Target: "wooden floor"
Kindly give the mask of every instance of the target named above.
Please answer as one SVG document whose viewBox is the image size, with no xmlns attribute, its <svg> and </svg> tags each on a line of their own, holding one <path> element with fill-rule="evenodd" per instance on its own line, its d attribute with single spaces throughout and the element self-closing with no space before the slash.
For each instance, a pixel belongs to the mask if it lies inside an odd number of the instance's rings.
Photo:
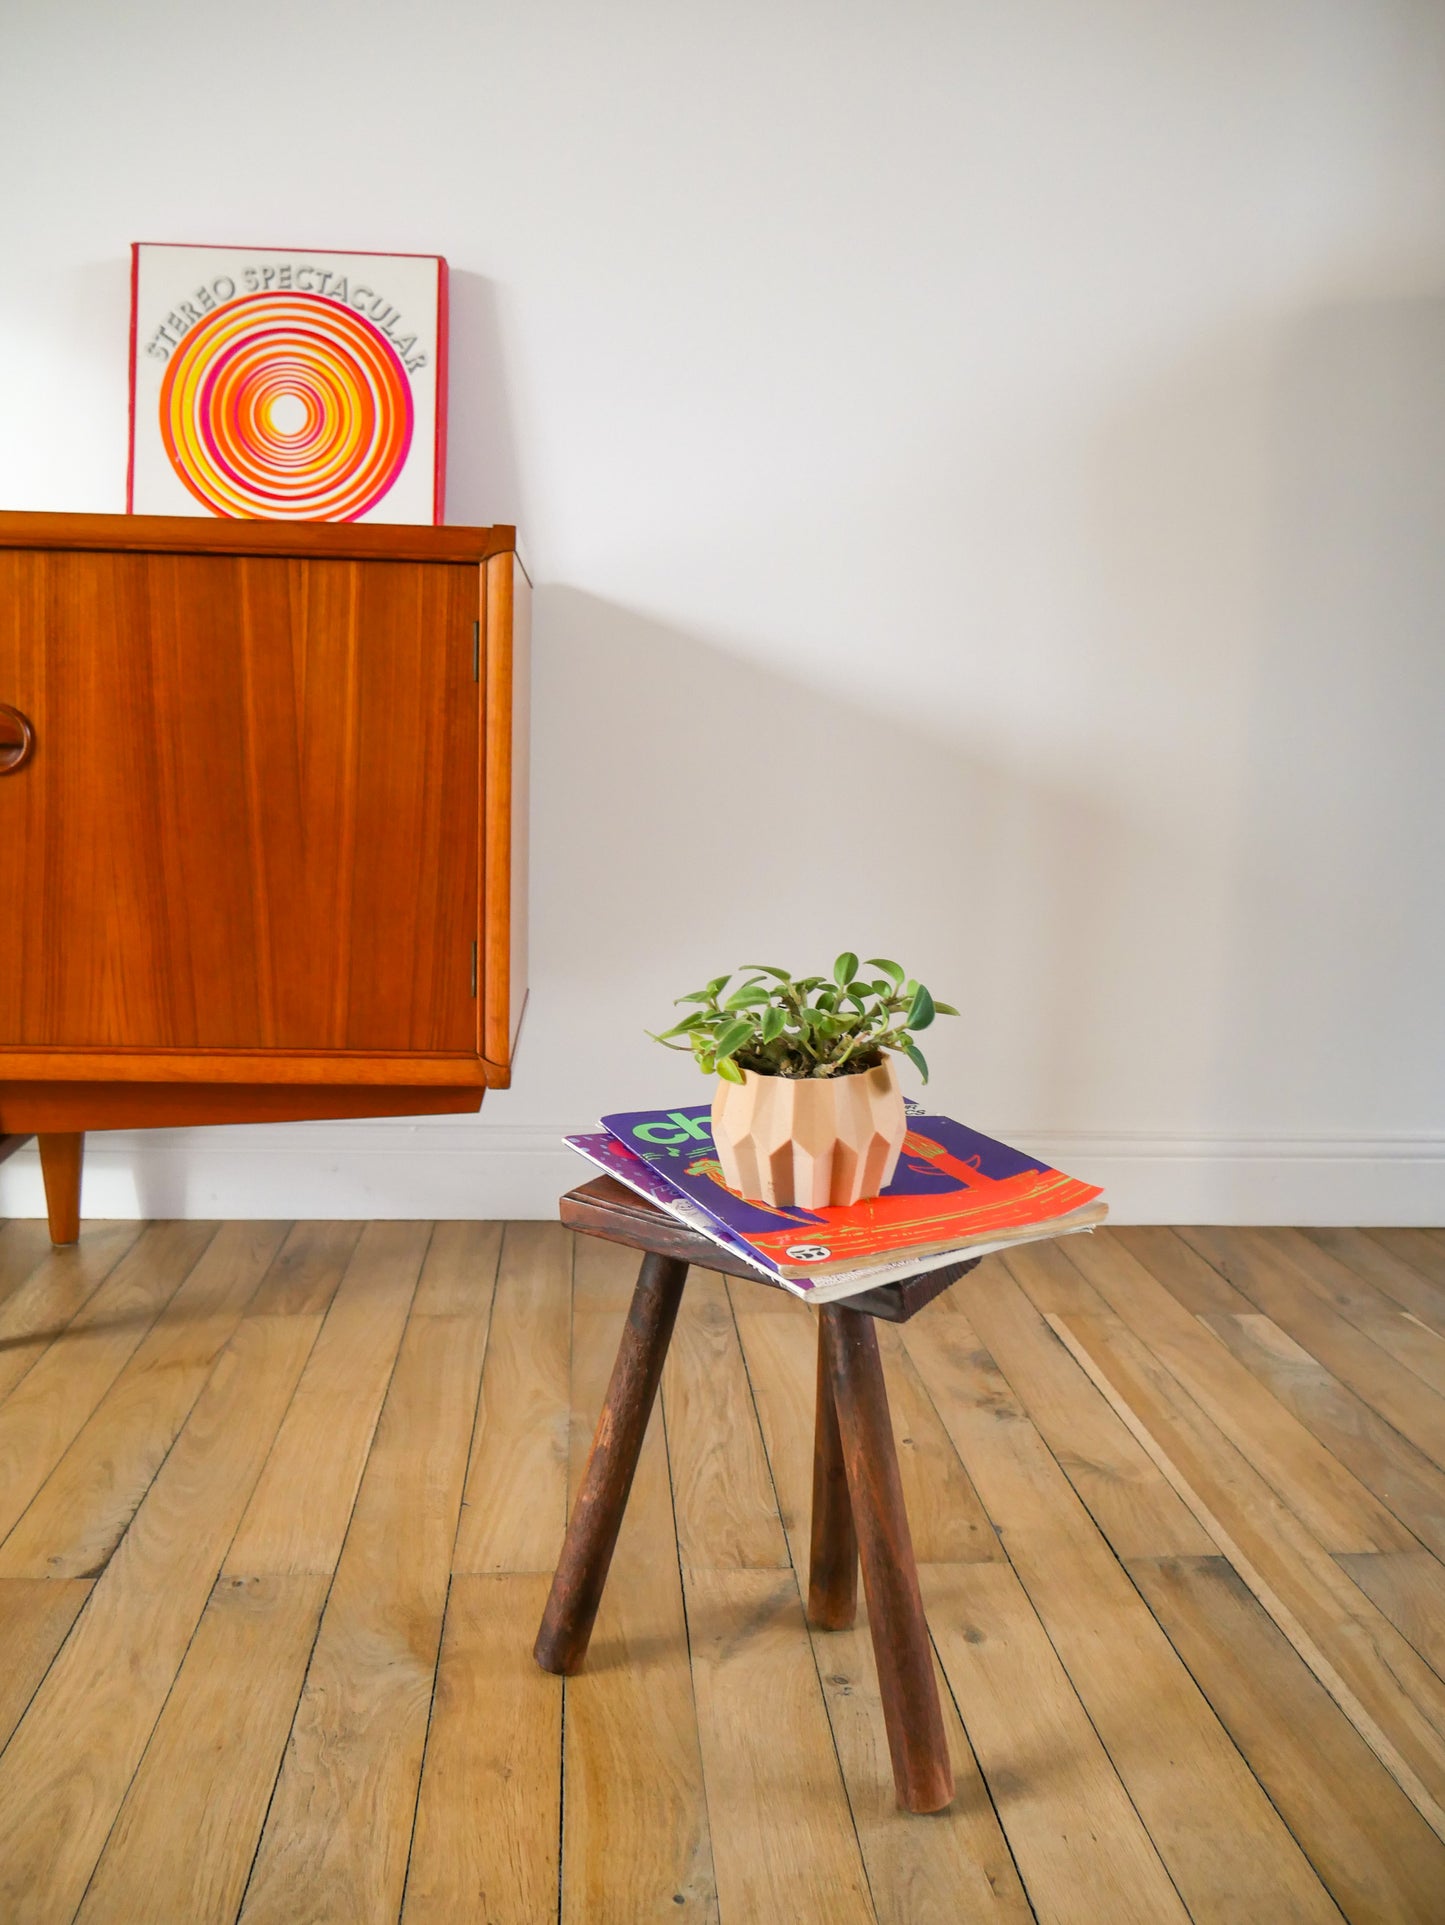
<svg viewBox="0 0 1445 1925">
<path fill-rule="evenodd" d="M 907 1327 L 879 1326 L 959 1783 L 954 1808 L 936 1819 L 897 1814 L 866 1631 L 809 1635 L 798 1593 L 808 1534 L 813 1314 L 779 1293 L 693 1273 L 585 1675 L 566 1684 L 539 1672 L 529 1652 L 632 1282 L 627 1254 L 546 1225 L 90 1224 L 78 1249 L 50 1254 L 40 1224 L 11 1222 L 0 1243 L 0 1919 L 190 1925 L 212 1920 L 572 1921 L 1078 1921 L 1080 1925 L 1445 1920 L 1445 1240 L 1438 1232 L 1120 1230 L 990 1260 Z"/>
</svg>

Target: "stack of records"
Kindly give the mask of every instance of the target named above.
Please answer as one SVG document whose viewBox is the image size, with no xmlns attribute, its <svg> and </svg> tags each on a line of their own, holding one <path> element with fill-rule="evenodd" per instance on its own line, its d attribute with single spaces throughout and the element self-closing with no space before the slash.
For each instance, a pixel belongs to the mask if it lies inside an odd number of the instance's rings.
<svg viewBox="0 0 1445 1925">
<path fill-rule="evenodd" d="M 602 1131 L 565 1139 L 590 1162 L 756 1270 L 761 1277 L 815 1303 L 828 1302 L 1020 1243 L 1091 1229 L 1108 1214 L 1102 1192 L 1026 1154 L 909 1102 L 908 1135 L 893 1179 L 880 1195 L 849 1205 L 810 1210 L 751 1201 L 726 1188 L 712 1139 L 708 1106 L 604 1116 Z"/>
</svg>

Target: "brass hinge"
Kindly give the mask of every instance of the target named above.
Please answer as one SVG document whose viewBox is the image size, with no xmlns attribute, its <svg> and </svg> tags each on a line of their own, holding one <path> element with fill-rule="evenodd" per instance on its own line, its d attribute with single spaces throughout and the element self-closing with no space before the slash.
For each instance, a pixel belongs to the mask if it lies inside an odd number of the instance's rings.
<svg viewBox="0 0 1445 1925">
<path fill-rule="evenodd" d="M 480 676 L 480 654 L 481 624 L 479 619 L 473 622 L 473 676 L 474 682 L 479 682 Z"/>
<path fill-rule="evenodd" d="M 473 999 L 477 996 L 478 982 L 478 943 L 474 940 L 471 945 L 470 986 L 470 992 Z"/>
</svg>

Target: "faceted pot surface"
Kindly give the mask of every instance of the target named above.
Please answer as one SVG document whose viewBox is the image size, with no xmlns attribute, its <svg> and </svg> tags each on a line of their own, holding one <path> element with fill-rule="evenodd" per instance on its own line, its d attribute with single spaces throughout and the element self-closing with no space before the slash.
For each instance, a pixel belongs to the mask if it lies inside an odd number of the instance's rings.
<svg viewBox="0 0 1445 1925">
<path fill-rule="evenodd" d="M 842 1077 L 796 1079 L 745 1072 L 743 1085 L 720 1081 L 712 1106 L 712 1134 L 726 1184 L 746 1198 L 776 1206 L 791 1205 L 808 1209 L 850 1204 L 879 1193 L 893 1177 L 907 1131 L 906 1112 L 891 1058 L 872 1069 Z"/>
</svg>

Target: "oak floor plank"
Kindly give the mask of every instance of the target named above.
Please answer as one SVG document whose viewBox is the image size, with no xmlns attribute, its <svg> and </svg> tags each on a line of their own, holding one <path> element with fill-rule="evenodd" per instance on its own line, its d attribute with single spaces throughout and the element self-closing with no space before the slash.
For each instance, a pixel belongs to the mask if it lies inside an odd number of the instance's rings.
<svg viewBox="0 0 1445 1925">
<path fill-rule="evenodd" d="M 229 1925 L 236 1916 L 298 1699 L 329 1582 L 325 1575 L 221 1579 L 213 1590 L 78 1913 L 81 1925 L 111 1925 L 122 1919 L 186 1920 L 186 1925 Z"/>
<path fill-rule="evenodd" d="M 293 1225 L 282 1247 L 247 1308 L 252 1315 L 294 1314 L 323 1316 L 329 1308 L 365 1227 L 358 1221 L 333 1222 L 310 1220 Z"/>
<path fill-rule="evenodd" d="M 0 1548 L 0 1577 L 95 1577 L 108 1560 L 203 1387 L 217 1356 L 231 1337 L 282 1242 L 286 1226 L 249 1222 L 223 1225 L 66 1450 Z"/>
<path fill-rule="evenodd" d="M 0 1668 L 0 1751 L 4 1748 L 91 1591 L 89 1580 L 57 1581 L 0 1579 L 0 1650 L 4 1653 Z"/>
<path fill-rule="evenodd" d="M 1440 1229 L 1408 1228 L 1371 1228 L 1365 1232 L 1371 1239 L 1414 1269 L 1436 1287 L 1441 1293 L 1445 1293 L 1445 1238 Z"/>
<path fill-rule="evenodd" d="M 860 1593 L 857 1623 L 849 1630 L 811 1633 L 824 1698 L 880 1925 L 953 1925 L 961 1918 L 975 1925 L 1029 1925 L 1033 1914 L 940 1664 L 934 1661 L 947 1744 L 955 1773 L 955 1797 L 946 1811 L 929 1815 L 926 1824 L 898 1806 L 866 1606 Z"/>
<path fill-rule="evenodd" d="M 1309 1282 L 1323 1300 L 1438 1393 L 1445 1392 L 1445 1337 L 1412 1312 L 1405 1310 L 1334 1255 L 1295 1229 L 1255 1229 L 1249 1233 L 1248 1247 L 1263 1246 L 1286 1258 Z"/>
<path fill-rule="evenodd" d="M 1431 1460 L 1445 1469 L 1445 1400 L 1322 1299 L 1296 1266 L 1266 1245 L 1251 1240 L 1249 1232 L 1189 1226 L 1178 1237 L 1230 1278 L 1255 1309 L 1260 1309 L 1414 1443 Z"/>
<path fill-rule="evenodd" d="M 246 1319 L 222 1357 L 110 1563 L 0 1759 L 0 1915 L 8 1921 L 68 1920 L 73 1916 L 214 1584 L 221 1561 L 317 1333 L 314 1318 Z"/>
<path fill-rule="evenodd" d="M 1445 1567 L 1428 1551 L 1422 1550 L 1385 1555 L 1341 1556 L 1336 1560 L 1441 1678 L 1445 1678 Z"/>
<path fill-rule="evenodd" d="M 964 1317 L 956 1314 L 923 1333 L 905 1325 L 905 1338 L 1004 1543 L 1021 1584 L 1192 1918 L 1202 1925 L 1232 1925 L 1241 1918 L 1333 1922 L 1335 1907 L 1049 1451 Z"/>
<path fill-rule="evenodd" d="M 671 1918 L 717 1921 L 717 1900 L 669 1470 L 673 1441 L 681 1422 L 674 1407 L 667 1420 L 653 1410 L 584 1669 L 566 1681 L 562 1909 L 563 1925 L 634 1925 Z M 575 1500 L 624 1324 L 626 1311 L 577 1309 L 573 1316 L 570 1496 Z M 598 1242 L 590 1260 L 579 1250 L 580 1303 L 595 1300 L 586 1287 L 610 1263 L 631 1253 Z M 633 1260 L 626 1265 L 629 1286 L 637 1267 Z M 563 1681 L 549 1680 L 560 1695 Z"/>
<path fill-rule="evenodd" d="M 1060 1925 L 1187 1925 L 1187 1912 L 1012 1567 L 983 1561 L 977 1564 L 921 1567 L 920 1576 L 928 1617 L 940 1658 L 1032 1904 L 1039 1918 Z"/>
<path fill-rule="evenodd" d="M 7 1535 L 144 1339 L 164 1307 L 178 1291 L 217 1232 L 213 1223 L 160 1224 L 147 1231 L 0 1406 L 0 1535 Z"/>
<path fill-rule="evenodd" d="M 729 1292 L 774 1487 L 779 1516 L 796 1570 L 807 1573 L 811 1516 L 813 1432 L 817 1331 L 816 1315 L 801 1304 L 781 1312 L 775 1304 L 755 1301 L 773 1294 L 730 1283 Z"/>
<path fill-rule="evenodd" d="M 1355 1925 L 1438 1925 L 1445 1886 L 1444 1473 L 1358 1387 L 1398 1396 L 1418 1422 L 1444 1400 L 1361 1324 L 1402 1314 L 1406 1349 L 1423 1358 L 1445 1244 L 1429 1234 L 1212 1232 L 1209 1259 L 1169 1229 L 1110 1231 L 989 1261 L 906 1326 L 878 1328 L 959 1790 L 949 1811 L 923 1820 L 898 1812 L 864 1604 L 848 1632 L 810 1632 L 797 1590 L 809 1543 L 816 1317 L 786 1294 L 693 1273 L 584 1672 L 566 1683 L 539 1671 L 530 1647 L 633 1285 L 636 1254 L 580 1238 L 549 1224 L 335 1225 L 225 1226 L 170 1301 L 127 1335 L 145 1230 L 88 1224 L 80 1246 L 56 1252 L 0 1229 L 0 1436 L 5 1391 L 90 1397 L 89 1410 L 0 1551 L 0 1918 L 111 1920 L 358 1919 L 636 1925 L 655 1918 L 876 1920 L 879 1925 L 1183 1919 L 1242 1925 L 1342 1915 Z M 322 1489 L 333 1560 L 294 1574 L 236 1567 L 267 1477 L 282 1533 Z M 486 1557 L 536 1561 L 538 1569 L 460 1571 L 467 1532 Z M 95 1335 L 127 1346 L 103 1385 L 85 1361 Z M 94 1568 L 115 1545 L 100 1579 L 4 1575 Z M 1292 1333 L 1256 1299 L 1262 1289 L 1302 1321 Z"/>
<path fill-rule="evenodd" d="M 1110 1312 L 1050 1319 L 1198 1514 L 1215 1541 L 1436 1831 L 1445 1837 L 1445 1692 L 1426 1664 L 1294 1516 L 1222 1432 L 1209 1422 L 1170 1375 Z"/>
<path fill-rule="evenodd" d="M 797 1570 L 808 1571 L 817 1332 L 816 1312 L 794 1298 L 786 1312 L 756 1302 L 770 1293 L 736 1288 L 733 1302 L 750 1379 L 762 1424 L 781 1516 Z M 945 1562 L 1003 1558 L 996 1533 L 909 1356 L 890 1325 L 877 1324 L 905 1500 L 917 1560 Z M 943 1552 L 930 1560 L 924 1552 Z"/>
<path fill-rule="evenodd" d="M 88 1228 L 82 1243 L 49 1250 L 42 1258 L 0 1304 L 0 1404 L 59 1337 L 142 1236 L 147 1226 L 135 1222 Z"/>
<path fill-rule="evenodd" d="M 1044 1281 L 1023 1250 L 964 1279 L 950 1294 L 955 1310 L 968 1317 L 1033 1423 L 1117 1555 L 1209 1555 L 1216 1549 L 1193 1515 L 1045 1321 L 1037 1303 L 1044 1292 Z M 1027 1296 L 1016 1281 L 1021 1274 L 1031 1279 L 1031 1294 Z M 916 1321 L 926 1330 L 929 1312 Z"/>
<path fill-rule="evenodd" d="M 1164 1226 L 1117 1226 L 1096 1235 L 1129 1254 L 1172 1293 L 1185 1308 L 1197 1315 L 1243 1313 L 1254 1311 L 1259 1307 L 1187 1243 L 1175 1228 Z M 1064 1314 L 1071 1306 L 1053 1306 Z"/>
<path fill-rule="evenodd" d="M 631 1248 L 579 1233 L 572 1237 L 573 1253 L 571 1304 L 573 1310 L 624 1315 L 630 1307 L 640 1275 L 641 1254 Z"/>
<path fill-rule="evenodd" d="M 1445 1273 L 1434 1283 L 1379 1238 L 1390 1233 L 1339 1227 L 1306 1227 L 1301 1234 L 1356 1273 L 1399 1308 L 1411 1313 L 1439 1334 L 1445 1335 Z"/>
<path fill-rule="evenodd" d="M 503 1240 L 478 1417 L 453 1569 L 476 1574 L 501 1569 L 552 1573 L 561 1550 L 566 1520 L 572 1272 L 572 1237 L 556 1223 L 510 1223 Z"/>
<path fill-rule="evenodd" d="M 398 1352 L 427 1243 L 429 1225 L 409 1222 L 374 1222 L 363 1231 L 330 1304 L 304 1374 L 228 1556 L 226 1574 L 242 1576 L 325 1574 L 336 1567 Z"/>
<path fill-rule="evenodd" d="M 899 1810 L 864 1600 L 860 1592 L 857 1623 L 847 1632 L 810 1631 L 814 1658 L 880 1925 L 922 1925 L 958 1919 L 1013 1921 L 1029 1917 L 1018 1875 L 946 1682 L 941 1683 L 940 1696 L 956 1787 L 953 1805 L 925 1821 Z M 809 1548 L 816 1318 L 803 1304 L 781 1315 L 757 1301 L 769 1293 L 744 1289 L 738 1293 L 739 1321 L 777 1490 L 790 1526 L 796 1568 L 806 1573 Z M 998 1560 L 1003 1555 L 975 1491 L 968 1484 L 963 1543 L 970 1561 Z M 890 1354 L 886 1370 L 890 1391 L 899 1380 L 896 1357 Z M 967 1478 L 944 1431 L 956 1481 Z M 926 1400 L 926 1391 L 914 1376 L 917 1397 Z M 933 1427 L 943 1428 L 929 1405 Z"/>
<path fill-rule="evenodd" d="M 251 1925 L 292 1925 L 324 1899 L 327 1914 L 355 1920 L 394 1921 L 400 1913 L 461 1494 L 486 1344 L 487 1318 L 482 1316 L 415 1318 L 408 1326 L 322 1621 L 241 1913 Z"/>
<path fill-rule="evenodd" d="M 562 1687 L 532 1660 L 530 1631 L 541 1619 L 550 1580 L 546 1575 L 529 1574 L 454 1575 L 449 1593 L 405 1896 L 403 1925 L 455 1925 L 474 1919 L 490 1925 L 535 1925 L 556 1916 L 559 1868 Z"/>
<path fill-rule="evenodd" d="M 918 1370 L 900 1326 L 880 1322 L 875 1325 L 882 1357 L 915 1560 L 933 1563 L 1000 1561 L 1006 1556 L 995 1527 Z"/>
<path fill-rule="evenodd" d="M 48 1227 L 43 1219 L 11 1219 L 0 1223 L 0 1307 L 29 1277 L 51 1249 Z"/>
<path fill-rule="evenodd" d="M 1252 1311 L 1199 1319 L 1319 1438 L 1436 1556 L 1445 1556 L 1445 1473 L 1415 1448 L 1398 1431 L 1315 1361 L 1313 1357 L 1262 1313 Z"/>
<path fill-rule="evenodd" d="M 815 1659 L 880 1925 L 912 1925 L 958 1917 L 1010 1920 L 1029 1916 L 1018 1876 L 947 1686 L 940 1678 L 940 1696 L 956 1787 L 953 1804 L 923 1824 L 897 1807 L 885 1722 L 862 1590 L 856 1624 L 848 1631 L 826 1632 L 810 1627 Z M 794 1528 L 793 1555 L 805 1573 L 809 1549 L 816 1317 L 800 1304 L 783 1317 L 754 1306 L 762 1292 L 741 1291 L 738 1300 L 748 1306 L 740 1320 L 748 1335 L 748 1354 L 777 1485 Z M 961 1545 L 968 1559 L 1002 1557 L 995 1534 L 903 1346 L 885 1343 L 890 1394 L 905 1372 L 911 1396 L 928 1405 L 929 1425 L 940 1434 L 952 1466 L 948 1482 L 966 1485 L 967 1501 L 960 1507 Z M 906 1434 L 924 1430 L 916 1420 Z"/>
<path fill-rule="evenodd" d="M 1445 1845 L 1431 1830 L 1224 1557 L 1131 1559 L 1127 1570 L 1352 1925 L 1436 1925 L 1445 1886 Z"/>
<path fill-rule="evenodd" d="M 662 1381 L 678 1545 L 682 1559 L 693 1568 L 786 1568 L 790 1561 L 727 1288 L 721 1276 L 694 1268 L 689 1272 Z"/>
<path fill-rule="evenodd" d="M 1208 1417 L 1232 1438 L 1271 1487 L 1328 1550 L 1342 1552 L 1413 1549 L 1414 1539 L 1393 1514 L 1237 1359 L 1131 1255 L 1102 1245 L 1068 1252 L 1071 1261 L 1104 1302 L 1171 1372 Z"/>
<path fill-rule="evenodd" d="M 860 1850 L 839 1768 L 794 1574 L 767 1570 L 697 1570 L 684 1572 L 694 1682 L 721 1916 L 726 1921 L 787 1919 L 794 1925 L 877 1925 Z"/>
<path fill-rule="evenodd" d="M 491 1314 L 505 1226 L 498 1222 L 445 1221 L 434 1224 L 412 1308 L 413 1317 L 428 1315 L 459 1316 Z"/>
</svg>

